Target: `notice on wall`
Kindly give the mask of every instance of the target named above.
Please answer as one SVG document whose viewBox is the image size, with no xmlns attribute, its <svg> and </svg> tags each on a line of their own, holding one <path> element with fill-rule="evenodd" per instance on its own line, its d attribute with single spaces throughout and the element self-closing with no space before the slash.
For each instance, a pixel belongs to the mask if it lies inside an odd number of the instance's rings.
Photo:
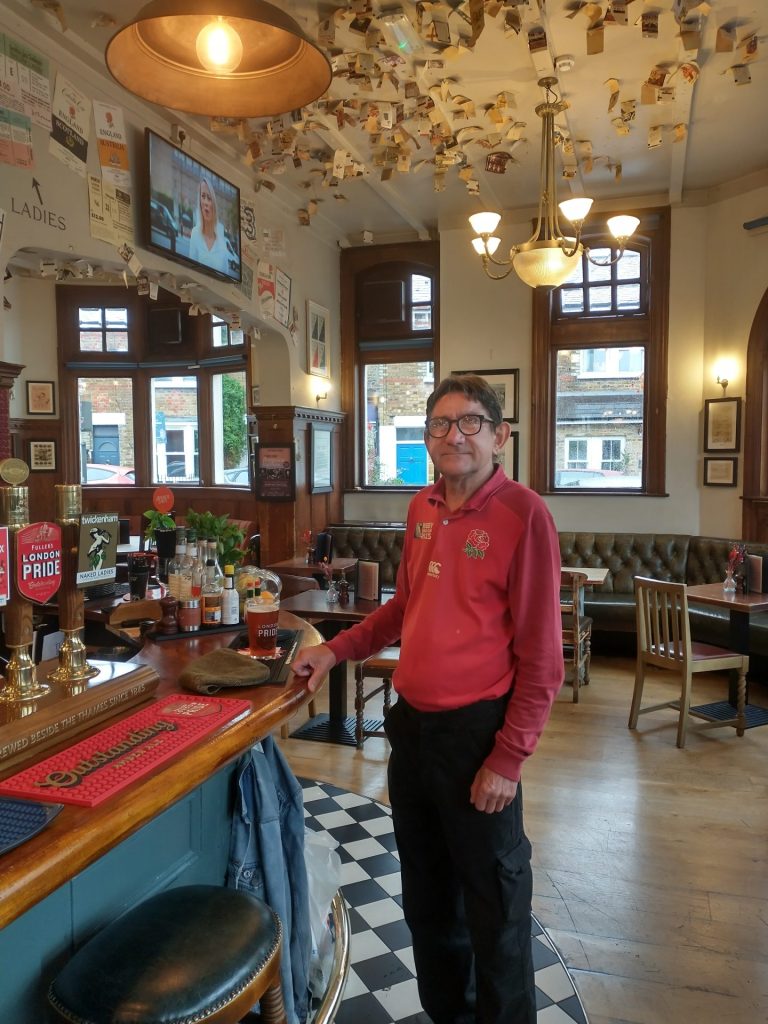
<svg viewBox="0 0 768 1024">
<path fill-rule="evenodd" d="M 265 261 L 259 259 L 257 267 L 257 284 L 259 311 L 261 318 L 273 317 L 275 309 L 275 266 Z"/>
<path fill-rule="evenodd" d="M 49 131 L 51 126 L 51 107 L 49 63 L 47 59 L 9 36 L 0 33 L 0 104 L 23 114 L 34 123 Z"/>
<path fill-rule="evenodd" d="M 32 146 L 31 119 L 25 114 L 12 109 L 0 107 L 0 163 L 30 169 L 34 169 L 34 158 Z"/>
<path fill-rule="evenodd" d="M 111 243 L 117 246 L 122 243 L 134 241 L 131 194 L 109 182 L 88 174 L 89 214 L 91 236 Z"/>
<path fill-rule="evenodd" d="M 91 102 L 86 95 L 61 74 L 57 75 L 52 107 L 51 128 L 49 143 L 49 152 L 73 171 L 85 179 L 88 147 L 88 136 L 91 108 Z"/>
<path fill-rule="evenodd" d="M 131 182 L 128 151 L 122 108 L 93 100 L 93 108 L 99 158 L 103 181 L 124 190 L 131 188 Z"/>
<path fill-rule="evenodd" d="M 105 581 L 114 579 L 116 575 L 116 556 L 119 533 L 118 512 L 112 513 L 88 514 L 81 515 L 80 536 L 76 581 L 77 587 L 86 587 Z"/>
</svg>

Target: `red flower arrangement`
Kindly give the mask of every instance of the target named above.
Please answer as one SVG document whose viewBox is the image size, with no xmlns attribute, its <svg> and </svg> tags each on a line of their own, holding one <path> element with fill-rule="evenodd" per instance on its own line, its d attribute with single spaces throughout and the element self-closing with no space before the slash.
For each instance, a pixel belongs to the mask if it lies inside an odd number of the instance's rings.
<svg viewBox="0 0 768 1024">
<path fill-rule="evenodd" d="M 739 565 L 741 565 L 744 561 L 746 548 L 744 544 L 740 543 L 734 543 L 729 553 L 728 560 L 728 570 L 733 573 Z"/>
</svg>

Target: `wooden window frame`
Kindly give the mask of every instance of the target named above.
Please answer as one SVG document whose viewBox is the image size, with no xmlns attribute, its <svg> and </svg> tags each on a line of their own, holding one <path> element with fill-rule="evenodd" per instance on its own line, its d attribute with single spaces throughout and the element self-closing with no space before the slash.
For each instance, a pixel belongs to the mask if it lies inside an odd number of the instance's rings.
<svg viewBox="0 0 768 1024">
<path fill-rule="evenodd" d="M 640 490 L 632 489 L 630 493 L 642 496 L 664 496 L 666 492 L 666 420 L 670 244 L 670 209 L 666 207 L 637 211 L 640 223 L 631 247 L 639 247 L 647 253 L 648 279 L 648 307 L 646 312 L 607 316 L 603 314 L 561 317 L 553 317 L 554 289 L 533 289 L 531 453 L 530 466 L 530 486 L 539 493 L 565 495 L 599 493 L 601 497 L 628 493 L 619 489 L 555 488 L 553 459 L 555 424 L 556 352 L 562 349 L 613 347 L 624 344 L 644 344 L 646 352 L 643 451 L 643 481 Z M 593 244 L 600 245 L 600 239 L 593 239 Z"/>
</svg>

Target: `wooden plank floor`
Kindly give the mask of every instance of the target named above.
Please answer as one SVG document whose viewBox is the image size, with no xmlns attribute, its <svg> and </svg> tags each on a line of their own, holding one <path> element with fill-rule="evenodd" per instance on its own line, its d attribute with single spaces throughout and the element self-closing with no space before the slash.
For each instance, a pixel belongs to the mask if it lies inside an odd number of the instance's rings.
<svg viewBox="0 0 768 1024">
<path fill-rule="evenodd" d="M 741 740 L 730 727 L 690 735 L 684 750 L 675 748 L 675 712 L 667 711 L 641 717 L 637 733 L 626 729 L 635 664 L 627 659 L 594 657 L 591 682 L 574 706 L 568 686 L 559 696 L 537 751 L 524 772 L 526 828 L 534 847 L 534 910 L 568 963 L 592 1024 L 766 1024 L 768 1011 L 768 726 L 749 730 Z M 387 741 L 371 737 L 362 750 L 289 739 L 281 743 L 296 774 L 328 781 L 386 802 Z M 694 704 L 723 698 L 726 684 L 716 676 L 694 679 Z M 646 700 L 655 702 L 669 695 L 669 687 L 654 681 L 646 684 Z M 755 687 L 753 701 L 768 707 L 768 688 Z"/>
</svg>

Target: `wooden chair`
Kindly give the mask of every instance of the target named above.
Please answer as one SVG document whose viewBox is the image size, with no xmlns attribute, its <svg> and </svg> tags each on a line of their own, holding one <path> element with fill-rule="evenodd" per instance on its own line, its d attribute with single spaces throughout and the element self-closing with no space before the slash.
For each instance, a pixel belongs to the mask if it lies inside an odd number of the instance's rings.
<svg viewBox="0 0 768 1024">
<path fill-rule="evenodd" d="M 578 702 L 580 686 L 589 684 L 590 677 L 592 619 L 583 613 L 584 603 L 584 589 L 587 579 L 586 574 L 577 570 L 561 570 L 560 601 L 562 624 L 562 640 L 567 679 L 570 674 L 573 691 L 573 703 Z"/>
<path fill-rule="evenodd" d="M 319 582 L 313 577 L 305 577 L 280 573 L 280 577 L 282 584 L 280 593 L 282 598 L 287 598 L 306 591 L 320 589 Z M 315 700 L 311 699 L 308 704 L 309 717 L 315 717 L 317 713 Z M 281 738 L 288 738 L 289 734 L 289 727 L 287 722 L 281 726 Z"/>
<path fill-rule="evenodd" d="M 735 725 L 738 736 L 743 736 L 745 728 L 744 713 L 748 656 L 723 648 L 691 641 L 686 584 L 662 582 L 647 578 L 635 577 L 637 637 L 637 657 L 635 683 L 628 727 L 635 730 L 639 715 L 666 708 L 678 709 L 677 747 L 682 748 L 685 743 L 688 716 L 693 715 L 706 721 L 697 728 L 704 729 Z M 732 669 L 738 672 L 736 716 L 727 720 L 712 720 L 711 716 L 690 707 L 692 675 L 697 673 Z M 681 681 L 680 698 L 642 708 L 641 701 L 647 667 L 669 670 L 679 676 Z"/>
<path fill-rule="evenodd" d="M 355 735 L 357 748 L 362 749 L 365 739 L 369 736 L 387 737 L 382 729 L 371 728 L 371 723 L 366 724 L 364 713 L 365 704 L 372 698 L 383 692 L 384 696 L 383 713 L 386 718 L 391 706 L 392 676 L 398 664 L 400 651 L 400 647 L 388 647 L 359 663 L 355 666 L 355 679 L 356 685 L 355 706 L 356 716 Z M 366 693 L 364 688 L 367 677 L 382 680 L 381 684 Z"/>
</svg>

